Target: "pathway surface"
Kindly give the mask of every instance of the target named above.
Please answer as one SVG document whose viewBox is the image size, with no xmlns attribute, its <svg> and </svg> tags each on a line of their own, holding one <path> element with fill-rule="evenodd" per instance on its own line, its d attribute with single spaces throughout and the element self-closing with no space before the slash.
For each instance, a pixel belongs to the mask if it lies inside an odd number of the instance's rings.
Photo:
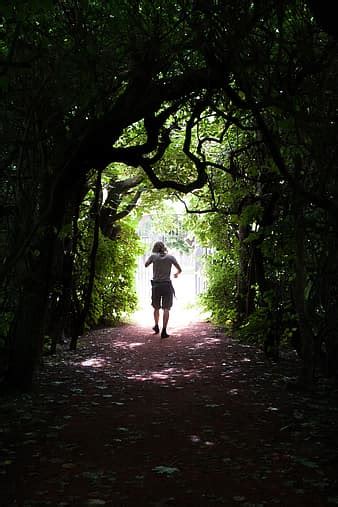
<svg viewBox="0 0 338 507">
<path fill-rule="evenodd" d="M 46 359 L 38 390 L 30 396 L 0 401 L 1 418 L 0 503 L 2 507 L 23 506 L 83 507 L 104 505 L 115 507 L 144 506 L 154 507 L 175 506 L 183 507 L 224 506 L 322 506 L 338 504 L 337 406 L 327 401 L 320 389 L 313 395 L 305 395 L 287 390 L 284 386 L 296 372 L 297 362 L 292 358 L 284 358 L 279 366 L 267 361 L 258 349 L 231 341 L 218 329 L 207 323 L 195 322 L 186 327 L 176 325 L 170 338 L 162 340 L 137 324 L 94 331 L 83 337 L 77 353 L 61 352 L 57 357 Z"/>
</svg>

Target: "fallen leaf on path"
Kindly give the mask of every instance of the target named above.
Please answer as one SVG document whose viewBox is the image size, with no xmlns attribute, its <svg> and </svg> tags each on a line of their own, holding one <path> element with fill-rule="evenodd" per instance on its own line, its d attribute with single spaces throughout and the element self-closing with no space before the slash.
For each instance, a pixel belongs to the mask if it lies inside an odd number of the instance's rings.
<svg viewBox="0 0 338 507">
<path fill-rule="evenodd" d="M 294 460 L 295 462 L 303 465 L 309 468 L 315 469 L 319 468 L 319 465 L 313 461 L 308 459 L 299 457 L 295 457 Z"/>
<path fill-rule="evenodd" d="M 163 466 L 161 465 L 154 468 L 153 469 L 157 474 L 162 475 L 171 476 L 176 473 L 180 471 L 177 467 L 173 467 Z"/>
<path fill-rule="evenodd" d="M 76 466 L 72 463 L 66 463 L 62 465 L 62 468 L 67 469 L 71 469 L 75 467 Z"/>
</svg>

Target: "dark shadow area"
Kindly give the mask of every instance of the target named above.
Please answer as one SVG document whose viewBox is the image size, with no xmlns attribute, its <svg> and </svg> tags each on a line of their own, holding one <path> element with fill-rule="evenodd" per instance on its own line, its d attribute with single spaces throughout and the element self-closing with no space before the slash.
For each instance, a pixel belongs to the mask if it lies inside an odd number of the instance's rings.
<svg viewBox="0 0 338 507">
<path fill-rule="evenodd" d="M 67 354 L 47 359 L 40 375 L 40 389 L 33 395 L 1 402 L 2 421 L 1 444 L 4 454 L 0 467 L 0 477 L 6 496 L 1 498 L 4 506 L 17 505 L 103 505 L 148 506 L 169 505 L 189 506 L 204 505 L 272 505 L 325 506 L 337 496 L 336 437 L 337 412 L 332 407 L 332 399 L 336 394 L 323 385 L 311 394 L 292 393 L 286 389 L 287 383 L 297 376 L 300 365 L 295 356 L 285 357 L 279 365 L 266 360 L 262 351 L 254 347 L 237 343 L 226 337 L 220 329 L 205 323 L 196 323 L 188 328 L 181 327 L 179 335 L 163 340 L 135 326 L 99 330 L 89 333 L 81 339 L 79 350 L 71 358 Z"/>
</svg>

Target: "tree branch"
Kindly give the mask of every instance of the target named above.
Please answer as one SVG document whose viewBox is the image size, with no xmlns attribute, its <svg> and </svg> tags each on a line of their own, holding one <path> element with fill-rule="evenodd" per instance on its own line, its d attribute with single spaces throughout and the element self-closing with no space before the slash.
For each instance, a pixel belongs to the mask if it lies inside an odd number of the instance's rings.
<svg viewBox="0 0 338 507">
<path fill-rule="evenodd" d="M 141 190 L 137 190 L 132 200 L 128 203 L 126 207 L 123 211 L 119 212 L 115 215 L 115 221 L 119 220 L 127 216 L 136 206 L 138 201 L 142 194 L 143 190 L 139 189 Z"/>
<path fill-rule="evenodd" d="M 213 208 L 206 209 L 202 210 L 193 210 L 189 209 L 186 203 L 178 194 L 174 194 L 177 199 L 183 204 L 187 213 L 192 214 L 198 214 L 215 213 L 219 213 L 219 209 L 213 207 Z"/>
</svg>

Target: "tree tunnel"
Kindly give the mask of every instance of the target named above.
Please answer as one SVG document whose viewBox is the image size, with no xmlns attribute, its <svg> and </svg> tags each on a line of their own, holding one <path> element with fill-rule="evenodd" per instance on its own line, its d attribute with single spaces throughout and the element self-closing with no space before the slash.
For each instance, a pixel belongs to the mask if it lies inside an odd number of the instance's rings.
<svg viewBox="0 0 338 507">
<path fill-rule="evenodd" d="M 136 230 L 139 219 L 166 199 L 176 198 L 185 208 L 188 226 L 203 249 L 213 249 L 207 260 L 204 303 L 214 319 L 241 339 L 252 340 L 264 347 L 267 355 L 276 359 L 282 346 L 296 349 L 303 362 L 301 381 L 308 384 L 318 375 L 337 376 L 338 340 L 336 329 L 338 310 L 337 216 L 338 212 L 336 89 L 338 63 L 335 35 L 327 27 L 327 20 L 302 1 L 232 2 L 176 1 L 124 2 L 34 2 L 20 7 L 15 3 L 3 8 L 0 86 L 2 91 L 1 210 L 0 306 L 2 315 L 0 343 L 2 385 L 28 390 L 45 351 L 55 352 L 59 343 L 69 340 L 72 351 L 85 330 L 97 325 L 114 325 L 136 305 L 134 278 L 137 257 L 143 253 Z"/>
</svg>

